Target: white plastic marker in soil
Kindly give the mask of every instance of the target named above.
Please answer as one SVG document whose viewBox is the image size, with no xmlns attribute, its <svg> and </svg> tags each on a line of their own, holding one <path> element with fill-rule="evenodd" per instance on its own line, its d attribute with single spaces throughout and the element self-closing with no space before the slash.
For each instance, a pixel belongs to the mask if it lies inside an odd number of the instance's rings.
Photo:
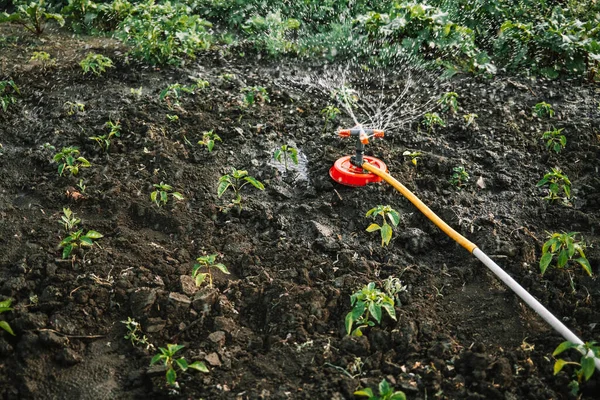
<svg viewBox="0 0 600 400">
<path fill-rule="evenodd" d="M 379 176 L 389 183 L 414 205 L 437 226 L 450 237 L 470 252 L 481 261 L 501 280 L 551 326 L 567 340 L 573 343 L 579 344 L 583 344 L 583 342 L 539 302 L 482 251 L 477 246 L 461 235 L 442 220 L 407 188 L 389 174 L 368 163 L 364 163 L 362 168 Z M 594 357 L 594 353 L 590 350 L 586 356 L 594 358 L 596 369 L 600 371 L 600 359 Z"/>
</svg>

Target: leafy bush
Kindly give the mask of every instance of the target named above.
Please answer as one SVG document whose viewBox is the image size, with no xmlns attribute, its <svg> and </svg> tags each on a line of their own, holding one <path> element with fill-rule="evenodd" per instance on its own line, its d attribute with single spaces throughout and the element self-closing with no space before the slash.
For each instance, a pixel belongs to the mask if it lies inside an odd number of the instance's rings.
<svg viewBox="0 0 600 400">
<path fill-rule="evenodd" d="M 42 34 L 45 28 L 45 25 L 48 20 L 55 20 L 60 26 L 64 26 L 64 18 L 59 14 L 48 12 L 44 0 L 33 1 L 28 3 L 23 0 L 14 0 L 15 10 L 11 15 L 6 12 L 0 14 L 0 23 L 5 22 L 12 22 L 21 25 L 27 30 L 38 36 Z"/>
<path fill-rule="evenodd" d="M 300 28 L 300 22 L 296 19 L 291 18 L 283 20 L 279 11 L 274 13 L 270 13 L 263 17 L 259 15 L 254 16 L 246 21 L 242 28 L 247 34 L 253 37 L 253 42 L 256 48 L 260 50 L 265 50 L 268 54 L 273 56 L 281 54 L 294 53 L 297 51 L 297 45 L 292 41 L 288 39 L 289 33 Z"/>
<path fill-rule="evenodd" d="M 128 0 L 113 0 L 106 3 L 97 3 L 91 0 L 68 0 L 68 4 L 61 9 L 61 13 L 65 18 L 70 29 L 76 32 L 81 32 L 94 33 L 98 31 L 111 31 L 115 29 L 121 21 L 123 21 L 131 12 L 133 6 Z"/>
<path fill-rule="evenodd" d="M 569 261 L 573 261 L 579 264 L 589 276 L 592 276 L 592 268 L 585 255 L 584 251 L 586 246 L 584 241 L 575 238 L 578 232 L 562 233 L 552 233 L 544 244 L 542 250 L 542 256 L 540 260 L 540 269 L 542 276 L 550 265 L 554 257 L 557 256 L 557 262 L 556 267 L 560 269 L 566 268 Z M 573 258 L 577 252 L 578 258 Z"/>
<path fill-rule="evenodd" d="M 383 315 L 382 310 L 385 310 L 392 319 L 396 320 L 396 316 L 394 306 L 394 299 L 375 287 L 375 283 L 371 282 L 360 290 L 351 295 L 351 306 L 354 308 L 345 316 L 345 325 L 347 334 L 354 336 L 362 336 L 362 328 L 373 326 L 376 324 L 369 319 L 374 318 L 377 323 L 380 323 Z"/>
</svg>

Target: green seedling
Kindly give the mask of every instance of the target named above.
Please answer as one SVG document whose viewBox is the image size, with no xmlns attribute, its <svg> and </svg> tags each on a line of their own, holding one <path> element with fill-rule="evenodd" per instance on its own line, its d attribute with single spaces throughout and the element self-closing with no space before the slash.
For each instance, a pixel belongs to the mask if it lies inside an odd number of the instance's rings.
<svg viewBox="0 0 600 400">
<path fill-rule="evenodd" d="M 175 359 L 175 354 L 185 347 L 184 345 L 171 344 L 167 344 L 167 348 L 159 348 L 160 353 L 155 355 L 151 360 L 150 365 L 153 365 L 160 362 L 166 367 L 166 381 L 169 386 L 177 386 L 176 380 L 177 378 L 177 374 L 174 368 L 178 368 L 184 372 L 191 368 L 192 369 L 207 373 L 209 372 L 207 367 L 203 362 L 197 361 L 189 365 L 184 357 L 180 357 L 179 359 Z"/>
<path fill-rule="evenodd" d="M 195 280 L 197 286 L 201 286 L 208 276 L 209 280 L 208 286 L 213 288 L 213 280 L 211 270 L 211 268 L 215 268 L 224 273 L 225 274 L 230 274 L 230 273 L 225 265 L 221 263 L 215 263 L 217 255 L 213 253 L 212 255 L 202 256 L 197 258 L 197 263 L 193 267 L 192 276 Z M 200 272 L 201 268 L 206 268 L 206 272 Z"/>
<path fill-rule="evenodd" d="M 478 118 L 478 115 L 474 113 L 471 113 L 463 115 L 463 118 L 465 122 L 465 126 L 467 127 L 476 125 L 475 119 Z"/>
<path fill-rule="evenodd" d="M 167 204 L 169 195 L 173 197 L 178 200 L 183 200 L 184 198 L 182 194 L 178 192 L 173 192 L 173 188 L 171 185 L 165 184 L 162 182 L 159 184 L 152 184 L 157 189 L 152 192 L 150 196 L 151 200 L 155 203 L 160 207 Z"/>
<path fill-rule="evenodd" d="M 368 232 L 380 231 L 382 240 L 382 247 L 388 245 L 392 237 L 393 231 L 392 226 L 387 223 L 388 218 L 394 227 L 398 226 L 400 219 L 399 213 L 389 206 L 378 205 L 367 212 L 365 217 L 371 217 L 375 220 L 378 215 L 382 217 L 383 222 L 381 226 L 376 223 L 373 223 L 368 226 L 366 230 Z"/>
<path fill-rule="evenodd" d="M 201 141 L 198 142 L 199 146 L 200 145 L 206 146 L 209 152 L 212 152 L 213 149 L 216 141 L 222 142 L 221 138 L 215 133 L 211 130 L 209 131 L 203 132 L 203 136 Z"/>
<path fill-rule="evenodd" d="M 358 103 L 359 99 L 357 91 L 347 86 L 343 86 L 339 89 L 333 90 L 331 93 L 331 98 L 336 100 L 339 104 L 343 105 L 346 109 L 351 109 Z"/>
<path fill-rule="evenodd" d="M 140 87 L 136 89 L 137 88 L 130 88 L 130 94 L 135 97 L 139 99 L 140 98 L 141 98 L 143 92 L 143 88 L 141 85 Z"/>
<path fill-rule="evenodd" d="M 0 82 L 0 105 L 3 111 L 6 112 L 8 108 L 11 104 L 15 104 L 17 100 L 15 95 L 20 95 L 20 91 L 18 87 L 13 80 L 4 80 Z"/>
<path fill-rule="evenodd" d="M 270 102 L 270 99 L 267 91 L 265 87 L 259 86 L 254 86 L 252 87 L 245 87 L 241 89 L 243 103 L 244 107 L 248 107 L 258 103 L 262 104 Z"/>
<path fill-rule="evenodd" d="M 555 114 L 555 112 L 552 106 L 548 103 L 544 102 L 541 102 L 536 104 L 533 108 L 533 114 L 538 117 L 541 118 L 547 116 L 551 119 Z"/>
<path fill-rule="evenodd" d="M 241 204 L 242 200 L 241 193 L 241 189 L 248 184 L 250 184 L 260 190 L 264 190 L 264 185 L 253 177 L 248 175 L 248 172 L 244 170 L 238 170 L 232 167 L 232 172 L 223 176 L 219 179 L 219 184 L 217 190 L 218 199 L 230 188 L 234 191 L 235 196 L 231 203 L 241 209 Z"/>
<path fill-rule="evenodd" d="M 390 276 L 385 280 L 383 282 L 383 286 L 386 294 L 390 297 L 398 301 L 398 294 L 407 290 L 407 286 L 402 284 L 399 278 L 394 277 Z"/>
<path fill-rule="evenodd" d="M 74 102 L 68 101 L 63 104 L 63 109 L 69 117 L 77 113 L 81 113 L 85 112 L 85 104 L 77 102 Z"/>
<path fill-rule="evenodd" d="M 11 305 L 12 301 L 12 299 L 6 299 L 8 300 L 1 301 L 0 304 L 0 314 L 4 313 L 5 312 L 12 311 Z M 0 329 L 4 330 L 5 331 L 11 335 L 15 336 L 15 335 L 11 327 L 8 323 L 8 322 L 2 320 L 1 322 L 0 320 Z"/>
<path fill-rule="evenodd" d="M 38 52 L 33 52 L 33 54 L 31 58 L 30 57 L 30 62 L 36 62 L 40 64 L 43 70 L 45 70 L 56 65 L 56 60 L 51 58 L 50 54 L 46 52 L 42 51 Z"/>
<path fill-rule="evenodd" d="M 543 178 L 535 185 L 538 187 L 542 187 L 548 185 L 548 195 L 543 199 L 551 202 L 559 200 L 564 204 L 568 205 L 571 198 L 571 183 L 567 175 L 562 173 L 562 171 L 558 168 L 552 168 L 551 172 L 545 174 Z"/>
<path fill-rule="evenodd" d="M 363 336 L 362 328 L 373 326 L 376 324 L 371 320 L 371 316 L 377 323 L 381 323 L 382 314 L 384 309 L 392 319 L 396 320 L 396 316 L 394 306 L 394 299 L 381 291 L 375 288 L 375 283 L 371 282 L 362 289 L 351 295 L 351 305 L 354 308 L 345 316 L 345 325 L 347 334 L 354 336 Z"/>
<path fill-rule="evenodd" d="M 129 340 L 134 347 L 142 345 L 148 350 L 155 348 L 148 340 L 147 336 L 142 332 L 141 324 L 136 321 L 130 317 L 128 317 L 127 321 L 121 321 L 121 323 L 125 324 L 127 331 L 126 335 L 123 337 L 127 340 Z"/>
<path fill-rule="evenodd" d="M 439 100 L 438 99 L 438 104 L 440 104 L 443 112 L 449 111 L 455 115 L 458 110 L 458 94 L 455 92 L 448 92 L 443 94 Z"/>
<path fill-rule="evenodd" d="M 83 179 L 80 179 L 78 184 L 77 185 L 78 188 L 80 189 L 81 193 L 85 193 L 86 187 L 87 187 L 84 183 Z"/>
<path fill-rule="evenodd" d="M 79 172 L 79 168 L 87 168 L 92 165 L 83 157 L 77 156 L 80 154 L 79 150 L 75 147 L 65 147 L 58 153 L 52 159 L 59 164 L 58 168 L 58 172 L 61 177 L 65 171 L 70 172 L 72 176 L 76 176 Z"/>
<path fill-rule="evenodd" d="M 416 167 L 418 163 L 418 160 L 422 154 L 421 152 L 417 151 L 412 152 L 407 150 L 403 152 L 403 156 L 406 157 L 410 158 L 413 165 Z"/>
<path fill-rule="evenodd" d="M 13 13 L 9 14 L 6 12 L 0 14 L 0 23 L 5 22 L 12 22 L 21 25 L 25 29 L 38 36 L 42 34 L 45 28 L 46 22 L 49 20 L 54 20 L 62 27 L 64 24 L 64 18 L 59 14 L 53 13 L 49 13 L 46 7 L 44 0 L 38 0 L 27 3 L 26 1 L 15 1 L 14 4 L 15 8 Z"/>
<path fill-rule="evenodd" d="M 59 222 L 64 228 L 66 232 L 70 232 L 75 229 L 76 229 L 78 225 L 81 221 L 80 219 L 75 217 L 75 214 L 69 209 L 71 208 L 63 208 L 63 214 L 61 217 L 61 221 L 59 221 Z"/>
<path fill-rule="evenodd" d="M 333 105 L 329 105 L 321 110 L 321 116 L 322 114 L 325 121 L 325 124 L 323 129 L 323 133 L 326 131 L 329 121 L 334 121 L 337 116 L 341 113 L 339 109 Z"/>
<path fill-rule="evenodd" d="M 453 173 L 449 181 L 452 185 L 459 189 L 460 189 L 466 185 L 466 184 L 469 180 L 469 174 L 468 174 L 463 166 L 453 167 Z"/>
<path fill-rule="evenodd" d="M 59 247 L 64 249 L 62 255 L 63 259 L 67 259 L 75 248 L 89 247 L 93 246 L 95 240 L 103 237 L 103 235 L 96 231 L 90 230 L 84 235 L 82 230 L 78 230 L 78 231 L 71 233 L 64 239 L 60 242 Z"/>
<path fill-rule="evenodd" d="M 435 126 L 440 126 L 444 127 L 446 126 L 445 122 L 441 119 L 438 113 L 425 113 L 423 119 L 421 123 L 423 126 L 427 127 L 428 131 L 427 129 L 428 134 L 435 130 Z"/>
<path fill-rule="evenodd" d="M 563 128 L 558 129 L 554 129 L 550 131 L 544 132 L 542 136 L 542 140 L 546 140 L 546 146 L 549 150 L 553 150 L 554 152 L 558 153 L 566 147 L 567 141 L 566 136 L 562 134 Z"/>
<path fill-rule="evenodd" d="M 580 362 L 567 361 L 563 359 L 557 359 L 554 365 L 554 375 L 556 375 L 567 365 L 573 365 L 577 366 L 573 374 L 573 381 L 568 385 L 571 389 L 571 394 L 577 395 L 579 391 L 579 386 L 582 381 L 587 381 L 591 378 L 595 371 L 595 358 L 600 358 L 600 346 L 597 346 L 597 343 L 593 341 L 582 344 L 573 343 L 569 341 L 564 341 L 553 352 L 554 357 L 570 349 L 576 349 L 581 355 Z"/>
<path fill-rule="evenodd" d="M 273 158 L 280 163 L 283 156 L 285 170 L 288 171 L 288 157 L 296 166 L 298 163 L 298 150 L 288 145 L 283 145 L 278 149 L 276 149 L 274 153 Z"/>
<path fill-rule="evenodd" d="M 179 116 L 175 114 L 176 115 L 166 114 L 166 117 L 169 121 L 174 123 L 179 121 Z"/>
<path fill-rule="evenodd" d="M 375 395 L 371 388 L 367 388 L 356 391 L 354 393 L 355 396 L 368 397 L 368 400 L 406 400 L 406 396 L 404 392 L 400 391 L 395 391 L 384 378 L 378 385 L 378 389 L 379 395 Z"/>
<path fill-rule="evenodd" d="M 105 125 L 106 127 L 110 129 L 109 133 L 104 135 L 98 136 L 89 137 L 89 139 L 94 140 L 100 147 L 103 151 L 108 152 L 111 142 L 112 137 L 121 137 L 121 126 L 119 120 L 115 123 L 109 120 Z"/>
<path fill-rule="evenodd" d="M 105 56 L 98 54 L 92 53 L 88 53 L 86 57 L 79 63 L 82 69 L 84 74 L 91 72 L 96 75 L 99 76 L 106 72 L 107 68 L 112 68 L 114 67 L 113 63 L 111 59 Z"/>
<path fill-rule="evenodd" d="M 568 233 L 552 233 L 542 247 L 542 256 L 540 260 L 540 269 L 542 276 L 556 255 L 557 259 L 556 267 L 560 269 L 566 268 L 570 261 L 578 263 L 590 277 L 592 274 L 592 268 L 586 257 L 584 252 L 586 245 L 583 239 L 579 240 L 575 239 L 578 232 L 572 232 Z M 578 258 L 572 258 L 577 254 Z"/>
<path fill-rule="evenodd" d="M 230 73 L 225 73 L 220 76 L 222 80 L 227 81 L 232 81 L 235 77 L 235 75 Z"/>
</svg>

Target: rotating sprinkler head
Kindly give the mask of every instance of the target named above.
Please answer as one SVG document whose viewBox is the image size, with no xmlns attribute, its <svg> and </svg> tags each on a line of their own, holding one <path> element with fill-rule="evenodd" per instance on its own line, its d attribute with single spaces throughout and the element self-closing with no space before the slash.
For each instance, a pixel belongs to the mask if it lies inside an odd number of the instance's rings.
<svg viewBox="0 0 600 400">
<path fill-rule="evenodd" d="M 384 137 L 384 130 L 364 128 L 359 125 L 352 128 L 340 130 L 337 134 L 341 137 L 345 137 L 356 138 L 356 152 L 354 156 L 346 156 L 339 159 L 335 162 L 329 173 L 332 179 L 341 184 L 355 187 L 367 185 L 369 183 L 380 182 L 382 178 L 363 169 L 363 164 L 367 163 L 371 164 L 377 168 L 387 172 L 387 167 L 382 161 L 374 157 L 364 155 L 365 145 L 369 143 L 369 138 L 373 137 L 378 138 Z"/>
</svg>

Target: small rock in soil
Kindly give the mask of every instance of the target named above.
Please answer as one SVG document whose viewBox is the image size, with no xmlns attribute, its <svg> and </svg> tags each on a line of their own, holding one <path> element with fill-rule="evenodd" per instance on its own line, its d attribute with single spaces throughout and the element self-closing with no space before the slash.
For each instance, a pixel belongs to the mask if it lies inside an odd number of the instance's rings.
<svg viewBox="0 0 600 400">
<path fill-rule="evenodd" d="M 47 315 L 42 313 L 26 313 L 21 316 L 15 319 L 12 323 L 13 328 L 18 332 L 21 332 L 29 330 L 38 329 L 46 327 L 48 319 Z"/>
<path fill-rule="evenodd" d="M 181 275 L 180 277 L 180 281 L 181 291 L 185 294 L 189 296 L 193 296 L 198 290 L 198 288 L 195 283 L 195 281 L 193 277 L 189 275 Z"/>
<path fill-rule="evenodd" d="M 350 336 L 345 336 L 342 340 L 340 348 L 343 350 L 356 356 L 368 356 L 370 353 L 370 344 L 368 338 L 365 336 L 358 337 Z"/>
<path fill-rule="evenodd" d="M 209 364 L 210 365 L 214 367 L 218 367 L 221 366 L 221 362 L 217 353 L 209 353 L 205 358 L 205 359 Z"/>
<path fill-rule="evenodd" d="M 146 325 L 145 331 L 149 333 L 154 333 L 162 331 L 164 329 L 166 325 L 166 321 L 165 321 L 160 318 L 148 318 Z"/>
<path fill-rule="evenodd" d="M 54 314 L 50 319 L 51 325 L 58 331 L 64 334 L 71 335 L 76 333 L 76 327 L 73 323 L 68 320 L 63 316 L 59 314 Z"/>
<path fill-rule="evenodd" d="M 13 347 L 2 337 L 0 335 L 0 356 L 6 356 L 10 355 L 13 351 Z"/>
<path fill-rule="evenodd" d="M 432 241 L 428 234 L 421 230 L 417 228 L 407 228 L 399 234 L 399 238 L 406 248 L 408 250 L 414 253 L 421 253 L 430 248 Z"/>
<path fill-rule="evenodd" d="M 68 339 L 53 332 L 49 331 L 41 331 L 39 337 L 40 341 L 44 344 L 49 346 L 60 347 L 65 347 L 68 343 Z"/>
<path fill-rule="evenodd" d="M 205 286 L 196 293 L 193 300 L 192 305 L 193 309 L 199 312 L 205 313 L 209 313 L 213 306 L 216 302 L 219 296 L 218 290 L 207 286 Z"/>
<path fill-rule="evenodd" d="M 56 355 L 56 361 L 63 365 L 67 366 L 71 366 L 79 363 L 83 360 L 81 356 L 76 352 L 69 348 L 65 348 L 60 352 Z"/>
<path fill-rule="evenodd" d="M 157 296 L 156 290 L 145 287 L 132 292 L 130 295 L 130 307 L 131 311 L 134 316 L 146 314 L 149 310 L 156 300 Z"/>
<path fill-rule="evenodd" d="M 225 332 L 221 331 L 216 331 L 209 334 L 208 339 L 212 342 L 216 344 L 220 347 L 224 346 L 224 345 L 226 341 L 226 336 Z"/>
<path fill-rule="evenodd" d="M 230 334 L 235 330 L 237 329 L 237 325 L 233 319 L 221 316 L 219 316 L 215 318 L 214 323 L 214 329 L 226 332 Z"/>
</svg>

